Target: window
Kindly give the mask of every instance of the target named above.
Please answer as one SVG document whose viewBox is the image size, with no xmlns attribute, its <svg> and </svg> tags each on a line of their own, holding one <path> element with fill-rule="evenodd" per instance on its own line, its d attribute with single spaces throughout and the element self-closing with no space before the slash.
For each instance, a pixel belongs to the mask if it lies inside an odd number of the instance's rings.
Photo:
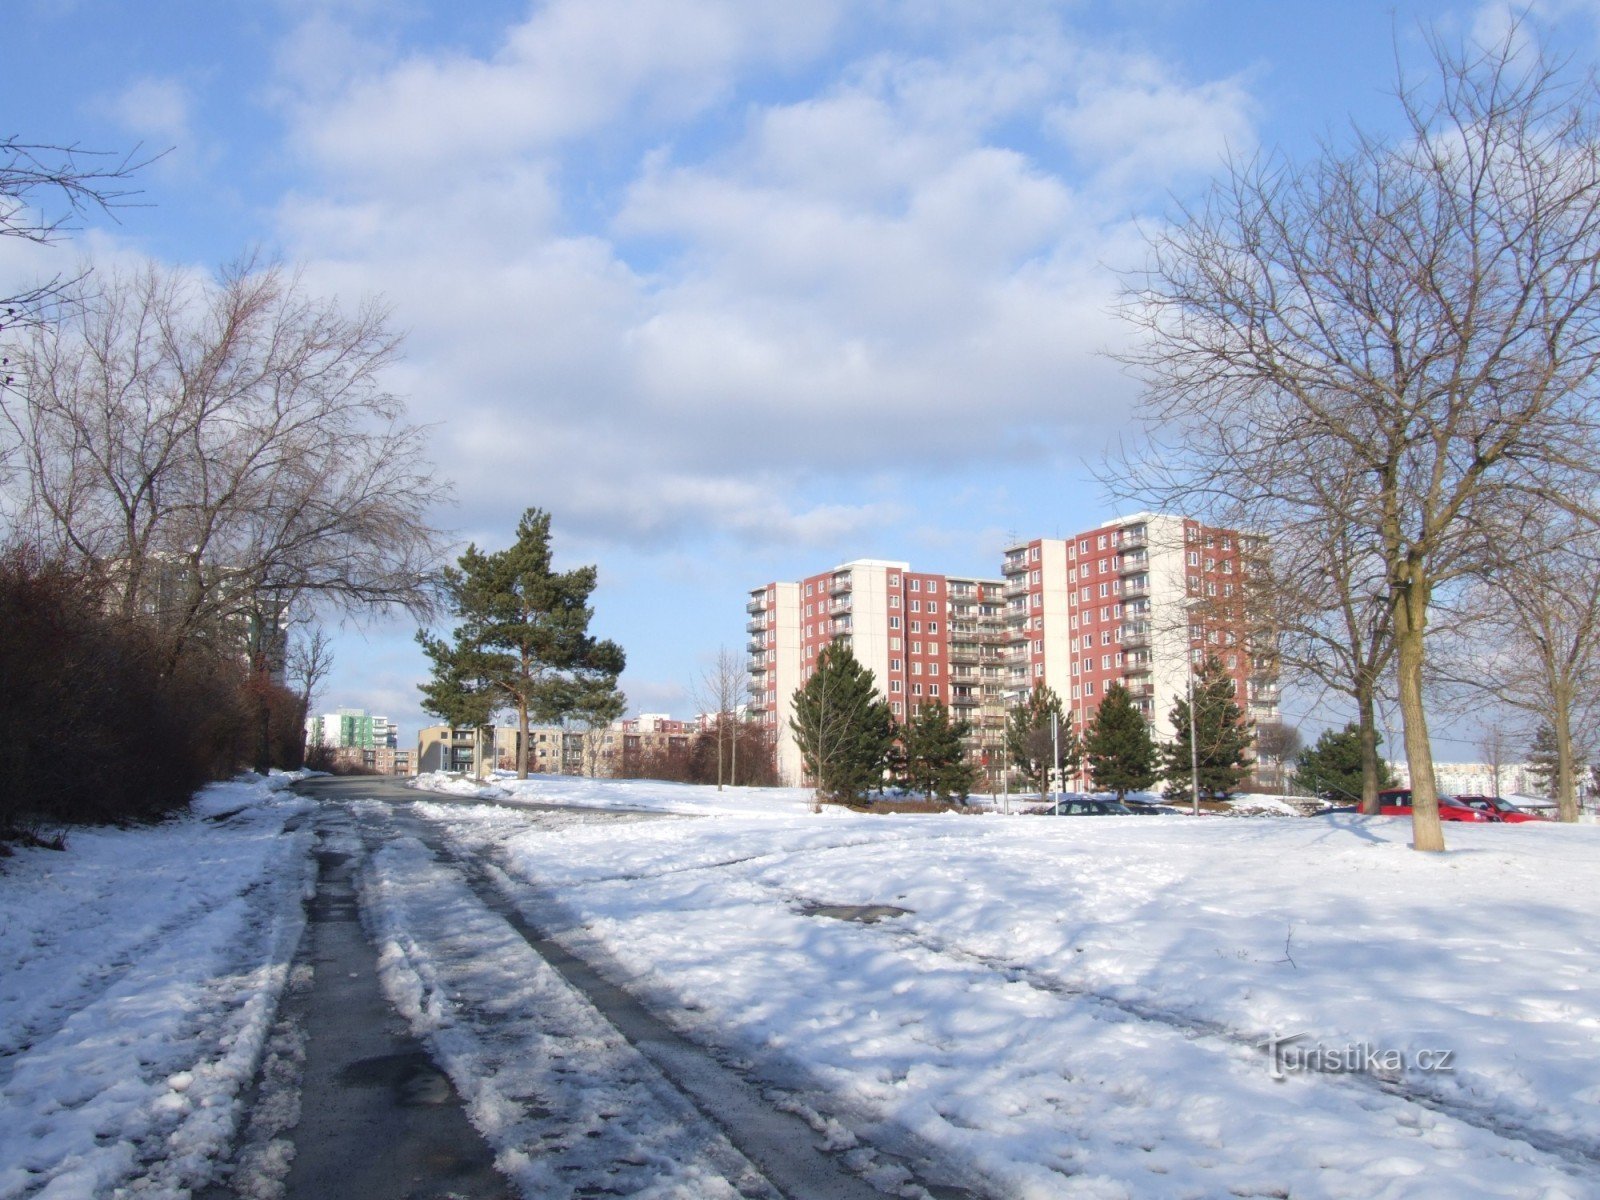
<svg viewBox="0 0 1600 1200">
<path fill-rule="evenodd" d="M 1082 539 L 1079 544 L 1079 548 L 1081 552 L 1087 554 L 1090 549 L 1090 542 L 1086 539 Z"/>
<path fill-rule="evenodd" d="M 1110 670 L 1111 664 L 1111 655 L 1101 655 L 1101 667 L 1102 671 Z"/>
<path fill-rule="evenodd" d="M 903 683 L 899 679 L 890 680 L 890 690 L 891 694 L 899 694 L 903 692 Z"/>
<path fill-rule="evenodd" d="M 1187 555 L 1187 562 L 1190 567 L 1197 567 L 1200 565 L 1200 556 L 1198 551 L 1190 550 Z"/>
<path fill-rule="evenodd" d="M 938 591 L 938 580 L 929 580 L 927 589 L 929 593 L 934 593 Z"/>
<path fill-rule="evenodd" d="M 910 653 L 914 655 L 919 655 L 923 653 L 923 644 L 919 641 L 913 641 L 910 646 Z"/>
<path fill-rule="evenodd" d="M 919 697 L 923 695 L 923 685 L 920 683 L 914 683 L 912 687 L 912 694 Z"/>
<path fill-rule="evenodd" d="M 938 622 L 929 621 L 928 624 L 928 633 L 933 634 L 937 634 L 939 630 Z"/>
<path fill-rule="evenodd" d="M 903 704 L 899 701 L 894 701 L 892 704 L 892 710 L 895 715 L 899 716 L 903 714 Z"/>
<path fill-rule="evenodd" d="M 891 574 L 888 578 L 888 586 L 893 587 L 900 587 L 900 577 L 896 574 Z"/>
<path fill-rule="evenodd" d="M 1098 538 L 1097 548 L 1103 550 L 1107 547 L 1107 535 L 1101 534 Z"/>
<path fill-rule="evenodd" d="M 889 640 L 891 651 L 898 651 L 902 649 L 902 640 L 898 637 L 891 637 Z"/>
<path fill-rule="evenodd" d="M 1029 606 L 1036 609 L 1042 607 L 1042 595 L 1039 593 L 1032 593 Z"/>
<path fill-rule="evenodd" d="M 1100 598 L 1106 598 L 1110 593 L 1110 585 L 1106 582 L 1101 582 L 1099 585 L 1099 592 Z"/>
<path fill-rule="evenodd" d="M 911 663 L 911 674 L 916 675 L 921 675 L 923 672 L 923 664 L 918 660 L 913 660 Z"/>
<path fill-rule="evenodd" d="M 901 629 L 901 619 L 897 616 L 889 616 L 889 628 L 892 630 Z"/>
<path fill-rule="evenodd" d="M 921 592 L 921 580 L 914 578 L 910 580 L 910 590 L 914 592 Z"/>
<path fill-rule="evenodd" d="M 910 632 L 915 633 L 921 633 L 921 624 L 920 620 L 911 620 L 909 623 Z"/>
<path fill-rule="evenodd" d="M 1109 627 L 1101 631 L 1101 646 L 1112 644 L 1112 632 Z"/>
<path fill-rule="evenodd" d="M 890 661 L 890 671 L 897 672 L 903 669 L 903 660 L 899 658 L 892 658 Z"/>
<path fill-rule="evenodd" d="M 910 612 L 921 612 L 921 600 L 913 598 L 910 602 Z"/>
<path fill-rule="evenodd" d="M 1215 582 L 1208 581 L 1206 585 L 1206 595 L 1209 597 L 1215 597 L 1217 594 L 1217 586 Z"/>
<path fill-rule="evenodd" d="M 1205 569 L 1208 571 L 1212 571 L 1216 569 L 1216 560 L 1214 556 L 1207 555 L 1205 561 Z"/>
<path fill-rule="evenodd" d="M 1092 648 L 1093 644 L 1093 637 L 1092 633 L 1083 633 L 1081 643 L 1082 648 L 1087 649 Z"/>
<path fill-rule="evenodd" d="M 926 612 L 933 613 L 937 613 L 939 610 L 939 606 L 937 601 L 929 600 Z"/>
<path fill-rule="evenodd" d="M 1095 694 L 1095 686 L 1093 680 L 1088 680 L 1083 685 L 1083 692 L 1085 697 L 1092 696 Z"/>
<path fill-rule="evenodd" d="M 937 676 L 940 674 L 938 662 L 930 662 L 928 665 L 928 675 L 933 676 Z"/>
<path fill-rule="evenodd" d="M 940 685 L 935 683 L 929 684 L 929 695 L 936 697 L 940 695 Z"/>
<path fill-rule="evenodd" d="M 891 595 L 889 598 L 889 603 L 888 607 L 892 610 L 897 610 L 901 608 L 900 597 Z"/>
<path fill-rule="evenodd" d="M 813 595 L 813 585 L 808 582 L 806 589 L 806 595 L 809 596 Z"/>
<path fill-rule="evenodd" d="M 1036 663 L 1034 666 L 1034 675 L 1036 678 L 1044 676 L 1044 663 Z"/>
<path fill-rule="evenodd" d="M 814 614 L 814 605 L 807 603 L 805 615 L 811 618 Z"/>
<path fill-rule="evenodd" d="M 1228 550 L 1232 549 L 1232 540 L 1230 536 L 1224 535 L 1221 539 L 1221 549 Z"/>
<path fill-rule="evenodd" d="M 814 626 L 808 623 L 805 627 L 805 636 L 808 640 L 814 636 Z"/>
</svg>

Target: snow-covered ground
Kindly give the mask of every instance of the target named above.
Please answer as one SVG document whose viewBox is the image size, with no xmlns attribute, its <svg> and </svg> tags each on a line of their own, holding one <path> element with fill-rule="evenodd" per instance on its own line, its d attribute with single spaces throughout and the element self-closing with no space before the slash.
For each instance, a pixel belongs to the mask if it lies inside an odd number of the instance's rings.
<svg viewBox="0 0 1600 1200">
<path fill-rule="evenodd" d="M 1409 823 L 1391 818 L 1222 819 L 809 815 L 806 795 L 545 779 L 497 782 L 499 808 L 422 807 L 463 845 L 497 856 L 516 878 L 557 897 L 632 978 L 705 1040 L 806 1082 L 796 1099 L 850 1125 L 894 1121 L 977 1166 L 1007 1196 L 1600 1196 L 1599 928 L 1592 915 L 1600 830 L 1546 825 L 1448 828 L 1449 854 L 1421 856 L 1408 849 Z M 555 801 L 719 814 L 710 820 L 532 827 L 510 805 Z M 809 914 L 816 906 L 889 905 L 907 912 L 869 925 Z"/>
<path fill-rule="evenodd" d="M 286 776 L 218 784 L 197 796 L 193 815 L 145 828 L 74 830 L 65 853 L 40 849 L 20 852 L 0 868 L 0 1198 L 31 1196 L 59 1200 L 110 1196 L 134 1178 L 142 1195 L 182 1195 L 210 1178 L 213 1164 L 230 1147 L 303 923 L 302 895 L 309 878 L 309 834 L 284 833 L 284 825 L 308 803 L 283 790 Z"/>
<path fill-rule="evenodd" d="M 1449 826 L 1447 855 L 1412 853 L 1405 820 L 1351 816 L 1262 819 L 812 813 L 809 793 L 547 778 L 479 786 L 434 777 L 423 786 L 495 801 L 475 807 L 420 790 L 404 815 L 371 800 L 331 807 L 315 822 L 361 860 L 362 902 L 392 999 L 450 1071 L 504 1170 L 540 1200 L 583 1186 L 683 1200 L 730 1194 L 740 1157 L 673 1102 L 641 1061 L 418 834 L 483 858 L 509 899 L 531 914 L 562 910 L 563 941 L 608 963 L 678 1027 L 757 1081 L 885 1181 L 897 1138 L 946 1155 L 1001 1197 L 1600 1197 L 1600 926 L 1592 917 L 1600 827 Z M 284 831 L 307 804 L 258 779 L 207 791 L 193 816 L 145 829 L 74 832 L 67 854 L 26 850 L 0 869 L 0 1197 L 183 1196 L 213 1177 L 235 1136 L 302 927 L 314 823 Z M 627 808 L 678 819 L 614 819 Z"/>
</svg>

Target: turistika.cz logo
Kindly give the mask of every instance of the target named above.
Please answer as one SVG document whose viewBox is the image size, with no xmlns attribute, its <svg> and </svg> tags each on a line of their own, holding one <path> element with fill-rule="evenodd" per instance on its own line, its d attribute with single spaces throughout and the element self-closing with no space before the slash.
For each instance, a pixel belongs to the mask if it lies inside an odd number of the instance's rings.
<svg viewBox="0 0 1600 1200">
<path fill-rule="evenodd" d="M 1313 1043 L 1299 1045 L 1308 1033 L 1275 1035 L 1258 1044 L 1271 1058 L 1270 1077 L 1280 1082 L 1295 1073 L 1364 1074 L 1392 1080 L 1412 1071 L 1428 1073 L 1453 1073 L 1455 1051 L 1441 1048 L 1420 1048 L 1409 1052 L 1355 1041 L 1338 1047 Z"/>
</svg>

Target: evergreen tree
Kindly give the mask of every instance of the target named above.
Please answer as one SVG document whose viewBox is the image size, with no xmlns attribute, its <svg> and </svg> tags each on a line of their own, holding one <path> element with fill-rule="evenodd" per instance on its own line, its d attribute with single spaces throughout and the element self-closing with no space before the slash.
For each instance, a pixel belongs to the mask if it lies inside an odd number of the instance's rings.
<svg viewBox="0 0 1600 1200">
<path fill-rule="evenodd" d="M 470 544 L 455 568 L 444 568 L 441 589 L 459 622 L 449 643 L 420 632 L 417 638 L 434 664 L 434 681 L 422 688 L 429 703 L 454 703 L 448 697 L 483 692 L 492 712 L 511 709 L 516 715 L 519 734 L 517 777 L 526 778 L 530 719 L 561 724 L 573 718 L 590 724 L 605 723 L 620 715 L 626 703 L 615 685 L 626 659 L 616 642 L 595 639 L 587 630 L 594 611 L 587 604 L 596 584 L 596 567 L 588 566 L 560 573 L 552 570 L 548 514 L 533 507 L 520 519 L 515 543 L 504 551 L 485 553 Z"/>
<path fill-rule="evenodd" d="M 1296 781 L 1300 787 L 1312 793 L 1344 801 L 1359 802 L 1362 796 L 1363 782 L 1360 731 L 1358 724 L 1350 723 L 1341 730 L 1324 730 L 1314 745 L 1302 751 L 1297 760 Z M 1378 760 L 1379 788 L 1393 787 L 1394 778 L 1386 761 L 1381 756 Z"/>
<path fill-rule="evenodd" d="M 1536 728 L 1528 754 L 1529 775 L 1544 796 L 1551 796 L 1555 794 L 1558 771 L 1558 751 L 1556 734 L 1552 726 L 1547 721 Z"/>
<path fill-rule="evenodd" d="M 965 801 L 973 785 L 975 771 L 966 758 L 964 740 L 971 732 L 970 723 L 964 720 L 952 721 L 948 709 L 940 701 L 924 702 L 900 732 L 904 758 L 903 777 L 909 789 L 942 799 L 956 798 Z"/>
<path fill-rule="evenodd" d="M 846 644 L 837 642 L 821 650 L 812 674 L 794 694 L 791 727 L 799 745 L 806 771 L 814 783 L 819 799 L 851 802 L 881 784 L 897 732 L 888 703 L 879 697 L 871 673 L 858 662 Z"/>
<path fill-rule="evenodd" d="M 1141 791 L 1150 787 L 1158 778 L 1156 767 L 1157 751 L 1148 727 L 1126 687 L 1114 682 L 1108 689 L 1084 736 L 1084 749 L 1096 789 L 1114 792 L 1119 799 L 1131 791 Z"/>
<path fill-rule="evenodd" d="M 1049 686 L 1041 685 L 1032 690 L 1025 704 L 1012 709 L 1009 714 L 1006 735 L 1011 765 L 1038 791 L 1042 801 L 1049 786 L 1050 772 L 1056 763 L 1057 739 L 1059 737 L 1059 761 L 1064 776 L 1077 775 L 1082 761 L 1081 740 L 1056 693 Z M 1056 722 L 1056 735 L 1052 734 L 1052 716 Z"/>
<path fill-rule="evenodd" d="M 1167 781 L 1163 794 L 1170 800 L 1191 795 L 1197 778 L 1200 793 L 1209 799 L 1221 799 L 1233 793 L 1251 774 L 1247 756 L 1253 735 L 1235 698 L 1236 684 L 1216 656 L 1207 656 L 1193 683 L 1194 708 L 1192 724 L 1189 699 L 1180 695 L 1168 716 L 1176 735 L 1175 740 L 1162 748 L 1162 774 Z M 1196 754 L 1191 747 L 1191 727 L 1193 731 Z"/>
<path fill-rule="evenodd" d="M 429 681 L 419 686 L 423 710 L 438 716 L 451 728 L 471 728 L 473 732 L 473 775 L 482 776 L 482 752 L 485 730 L 492 728 L 493 716 L 496 707 L 493 693 L 480 671 L 477 656 L 465 647 L 460 648 L 433 641 L 419 630 L 418 639 L 433 662 L 433 675 Z"/>
</svg>

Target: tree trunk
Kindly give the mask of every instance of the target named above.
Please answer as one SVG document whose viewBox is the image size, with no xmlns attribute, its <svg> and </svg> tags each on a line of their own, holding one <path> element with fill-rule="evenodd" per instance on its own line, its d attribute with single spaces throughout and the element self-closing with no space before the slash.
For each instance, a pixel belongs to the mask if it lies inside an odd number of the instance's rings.
<svg viewBox="0 0 1600 1200">
<path fill-rule="evenodd" d="M 528 760 L 530 733 L 527 700 L 519 695 L 517 706 L 518 724 L 518 744 L 516 758 L 516 771 L 518 780 L 526 780 L 528 776 Z"/>
<path fill-rule="evenodd" d="M 1428 602 L 1428 589 L 1423 563 L 1410 558 L 1398 565 L 1391 591 L 1399 699 L 1407 761 L 1410 774 L 1414 850 L 1441 853 L 1445 848 L 1438 808 L 1438 797 L 1423 699 L 1424 640 Z"/>
<path fill-rule="evenodd" d="M 1555 737 L 1557 762 L 1556 783 L 1556 796 L 1560 821 L 1575 823 L 1579 815 L 1576 791 L 1576 784 L 1571 726 L 1571 707 L 1558 692 L 1553 714 L 1553 726 Z"/>
<path fill-rule="evenodd" d="M 1362 775 L 1362 791 L 1359 807 L 1362 814 L 1377 815 L 1380 807 L 1378 793 L 1380 789 L 1379 749 L 1374 691 L 1371 681 L 1363 677 L 1357 683 L 1357 698 L 1359 744 Z"/>
</svg>

